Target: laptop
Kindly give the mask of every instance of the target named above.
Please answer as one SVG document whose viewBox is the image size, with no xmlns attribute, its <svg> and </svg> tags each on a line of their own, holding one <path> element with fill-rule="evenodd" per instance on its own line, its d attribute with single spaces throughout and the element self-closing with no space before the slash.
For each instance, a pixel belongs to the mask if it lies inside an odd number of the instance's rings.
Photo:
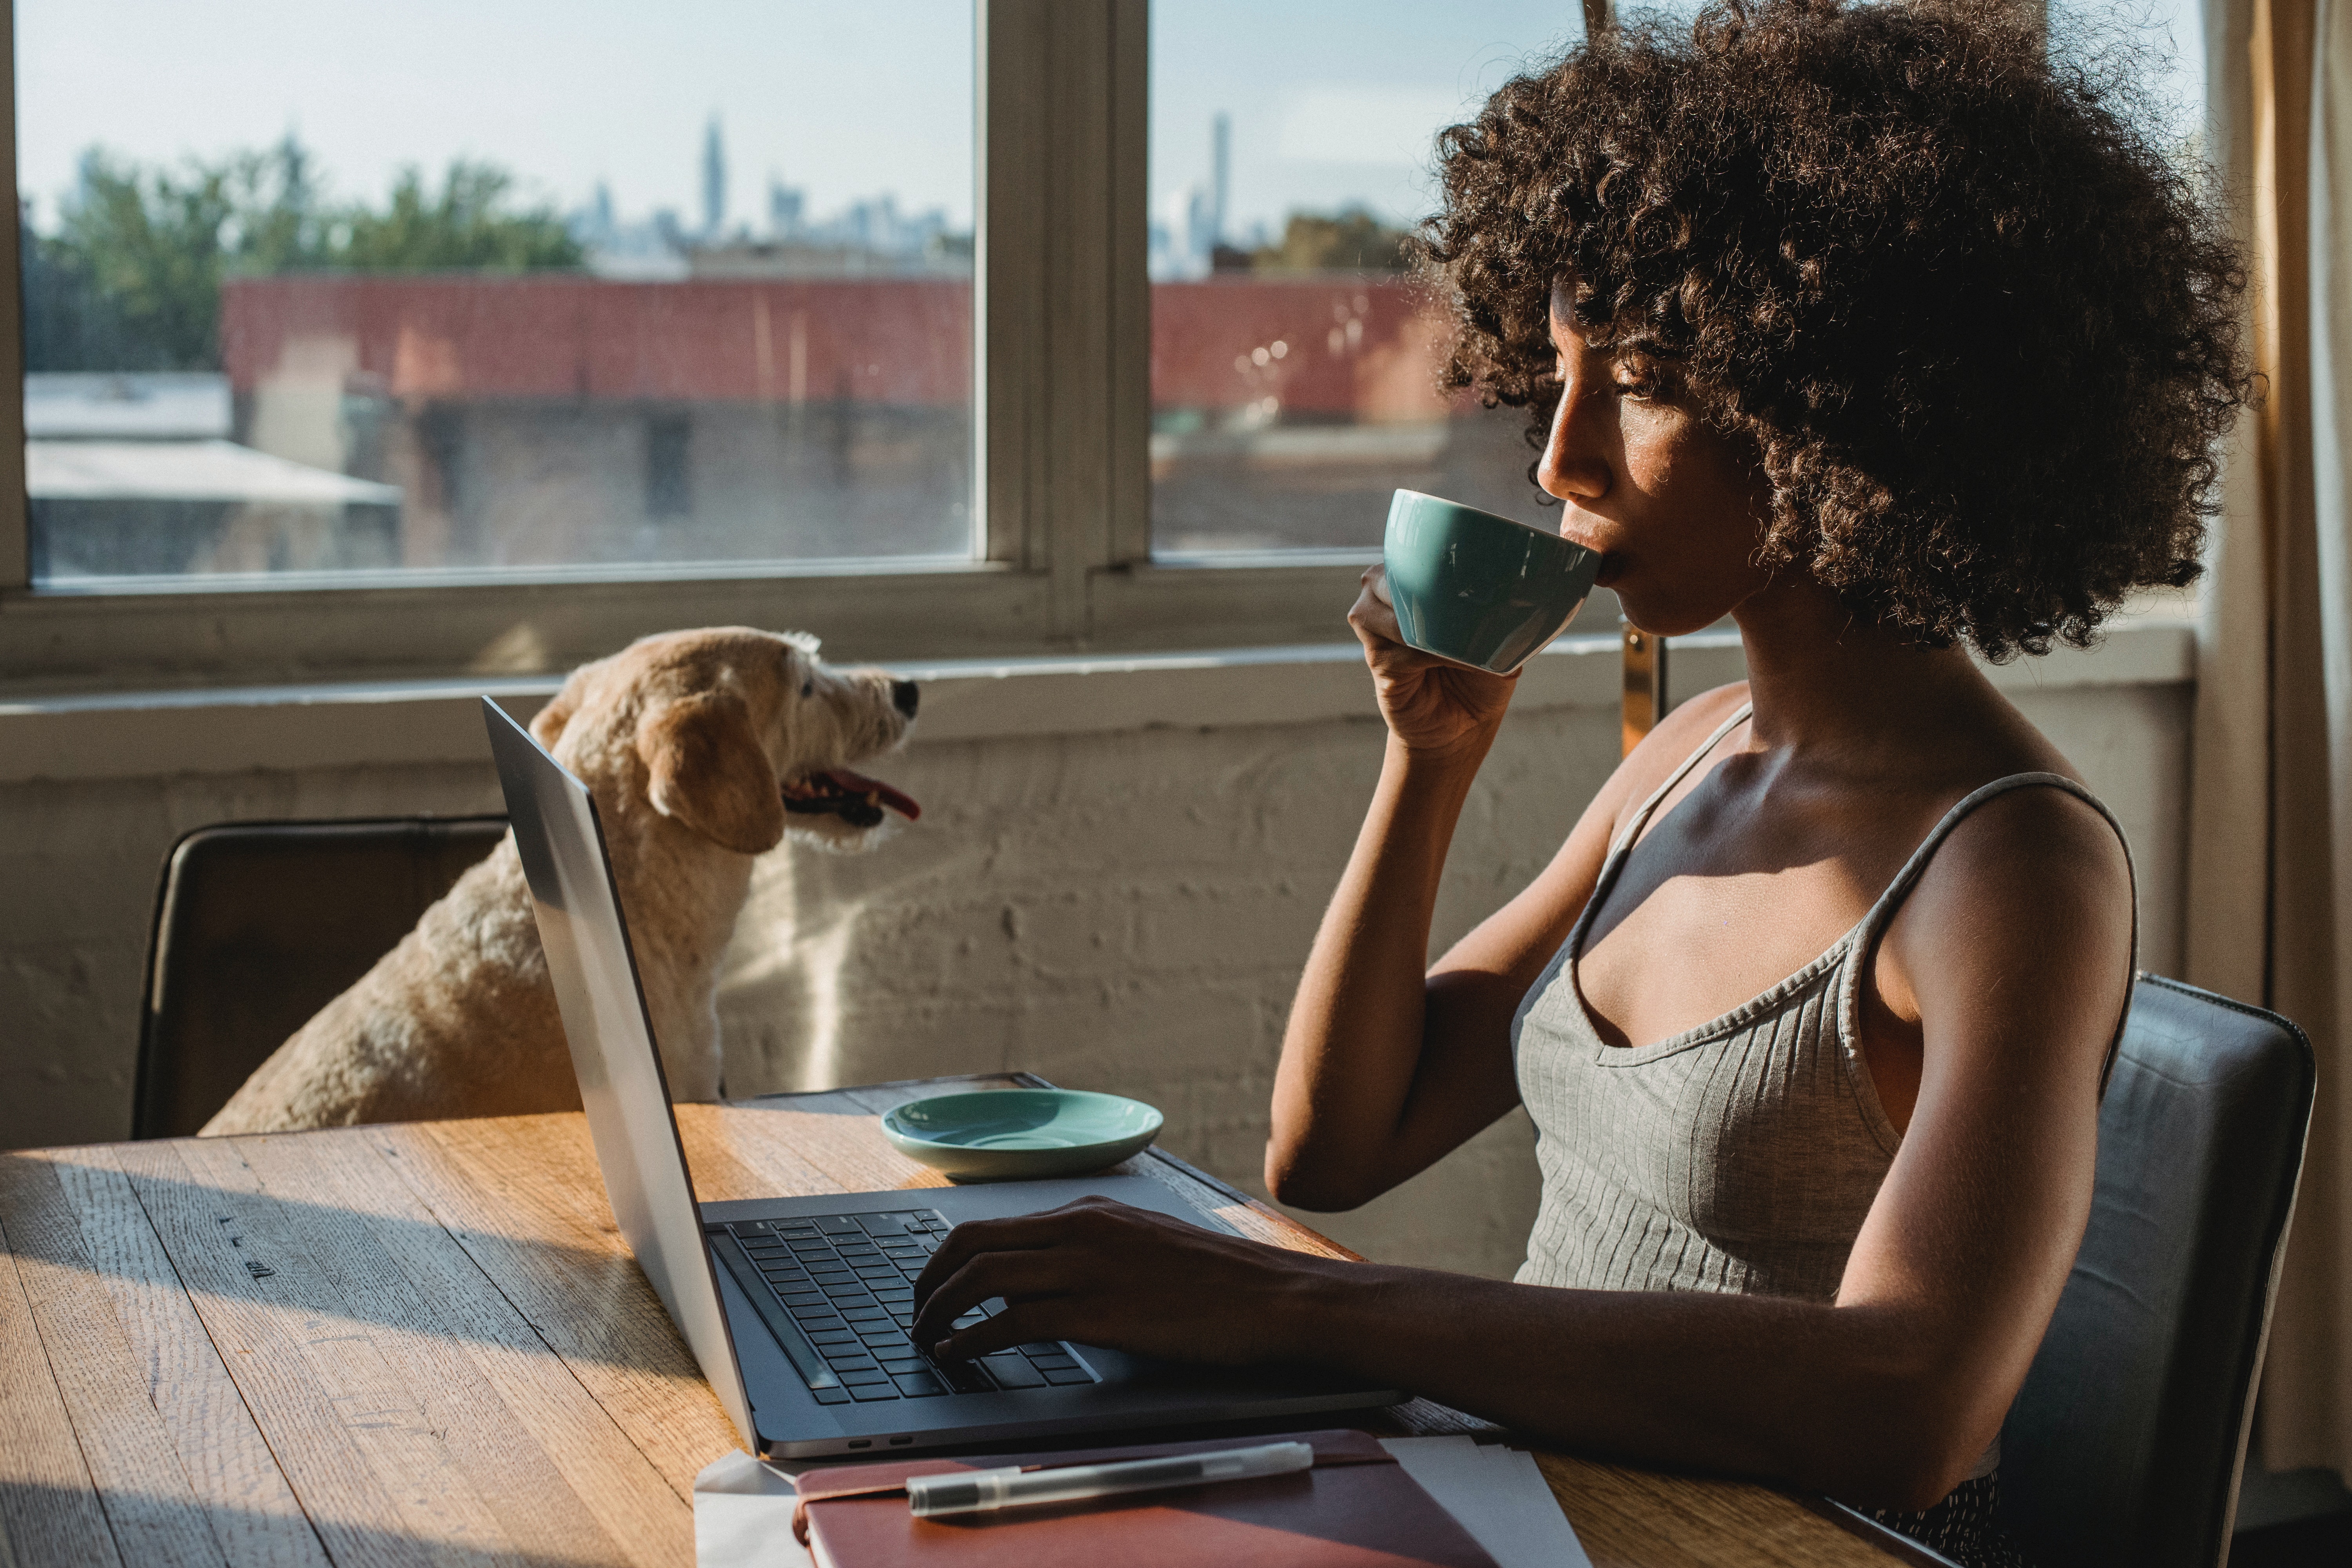
<svg viewBox="0 0 2352 1568">
<path fill-rule="evenodd" d="M 1304 1415 L 1392 1405 L 1405 1394 L 1314 1369 L 1200 1370 L 1070 1342 L 1038 1342 L 966 1363 L 935 1363 L 908 1341 L 912 1279 L 956 1223 L 1035 1213 L 1094 1193 L 1206 1227 L 1214 1224 L 1150 1177 L 1120 1175 L 700 1204 L 694 1194 L 592 794 L 487 697 L 484 715 L 604 1181 L 619 1228 L 749 1449 L 765 1458 L 812 1458 L 878 1450 L 928 1449 L 1157 1426 Z"/>
</svg>

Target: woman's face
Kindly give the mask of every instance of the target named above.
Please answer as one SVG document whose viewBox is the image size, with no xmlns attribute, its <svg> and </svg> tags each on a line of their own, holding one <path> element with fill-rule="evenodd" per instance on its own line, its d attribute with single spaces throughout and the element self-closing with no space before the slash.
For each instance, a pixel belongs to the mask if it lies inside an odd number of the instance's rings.
<svg viewBox="0 0 2352 1568">
<path fill-rule="evenodd" d="M 1739 442 L 1704 424 L 1682 399 L 1669 367 L 1589 346 L 1573 327 L 1564 288 L 1553 295 L 1550 321 L 1563 390 L 1537 475 L 1543 489 L 1565 502 L 1560 534 L 1603 553 L 1598 583 L 1617 592 L 1630 622 L 1659 637 L 1685 635 L 1712 624 L 1768 584 L 1771 577 L 1752 560 L 1769 511 L 1769 487 L 1754 457 Z"/>
</svg>

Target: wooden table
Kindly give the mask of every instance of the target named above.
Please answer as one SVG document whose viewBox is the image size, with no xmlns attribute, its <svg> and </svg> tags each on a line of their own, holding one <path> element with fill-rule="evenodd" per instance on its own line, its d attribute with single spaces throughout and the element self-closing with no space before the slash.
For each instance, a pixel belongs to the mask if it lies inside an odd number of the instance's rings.
<svg viewBox="0 0 2352 1568">
<path fill-rule="evenodd" d="M 0 1568 L 125 1564 L 690 1564 L 692 1479 L 738 1438 L 613 1225 L 583 1118 L 575 1114 L 370 1127 L 278 1136 L 149 1142 L 0 1155 Z M 1598 1568 L 1883 1564 L 1895 1560 L 1789 1497 L 1758 1486 L 1667 1476 L 1547 1452 L 1540 1463 Z M 704 1200 L 929 1186 L 940 1180 L 888 1148 L 875 1118 L 918 1086 L 886 1087 L 678 1109 L 689 1161 Z M 1155 1177 L 1244 1233 L 1300 1250 L 1348 1257 L 1330 1242 L 1173 1159 L 1150 1151 L 1122 1168 Z M 1396 1413 L 1400 1430 L 1473 1430 L 1467 1418 L 1420 1401 Z"/>
</svg>

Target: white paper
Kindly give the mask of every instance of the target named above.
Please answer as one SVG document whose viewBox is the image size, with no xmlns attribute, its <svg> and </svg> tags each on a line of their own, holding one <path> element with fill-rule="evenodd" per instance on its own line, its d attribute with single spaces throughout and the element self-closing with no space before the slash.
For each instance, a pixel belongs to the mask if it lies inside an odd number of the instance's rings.
<svg viewBox="0 0 2352 1568">
<path fill-rule="evenodd" d="M 1398 1458 L 1401 1468 L 1450 1513 L 1501 1568 L 1591 1568 L 1589 1559 L 1530 1454 L 1497 1444 L 1481 1445 L 1466 1435 L 1428 1437 L 1381 1439 L 1383 1447 Z"/>
<path fill-rule="evenodd" d="M 698 1473 L 693 1491 L 697 1568 L 814 1568 L 811 1553 L 793 1536 L 792 1519 L 797 1494 L 790 1476 L 737 1449 L 722 1457 Z"/>
<path fill-rule="evenodd" d="M 1381 1439 L 1406 1473 L 1454 1517 L 1501 1568 L 1591 1568 L 1588 1558 L 1530 1454 L 1498 1445 L 1480 1445 L 1466 1436 Z M 815 1568 L 811 1555 L 793 1537 L 791 1525 L 796 1492 L 790 1474 L 736 1450 L 708 1465 L 696 1478 L 693 1495 L 697 1568 Z"/>
</svg>

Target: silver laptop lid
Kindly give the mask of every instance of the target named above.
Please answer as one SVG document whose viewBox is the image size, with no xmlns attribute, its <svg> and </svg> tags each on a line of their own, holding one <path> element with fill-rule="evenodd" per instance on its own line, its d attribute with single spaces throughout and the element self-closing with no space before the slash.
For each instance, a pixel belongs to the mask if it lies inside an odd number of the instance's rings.
<svg viewBox="0 0 2352 1568">
<path fill-rule="evenodd" d="M 482 699 L 485 720 L 604 1182 L 617 1225 L 751 1453 L 760 1451 L 746 1392 L 724 1311 L 592 794 L 493 701 Z"/>
</svg>

